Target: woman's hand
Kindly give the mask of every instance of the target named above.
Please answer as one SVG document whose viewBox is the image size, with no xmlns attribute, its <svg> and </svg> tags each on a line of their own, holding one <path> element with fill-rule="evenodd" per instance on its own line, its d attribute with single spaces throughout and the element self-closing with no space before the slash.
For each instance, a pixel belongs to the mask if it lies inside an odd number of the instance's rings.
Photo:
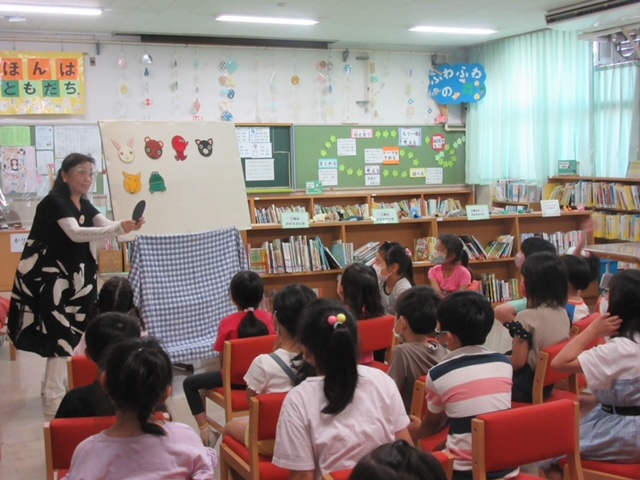
<svg viewBox="0 0 640 480">
<path fill-rule="evenodd" d="M 615 335 L 618 331 L 622 323 L 622 319 L 618 316 L 611 316 L 607 312 L 596 319 L 584 330 L 589 332 L 593 338 L 601 338 Z"/>
<path fill-rule="evenodd" d="M 133 220 L 124 220 L 120 222 L 122 228 L 125 233 L 129 233 L 132 231 L 136 231 L 140 229 L 145 222 L 144 217 L 141 218 L 141 219 L 136 222 Z"/>
</svg>

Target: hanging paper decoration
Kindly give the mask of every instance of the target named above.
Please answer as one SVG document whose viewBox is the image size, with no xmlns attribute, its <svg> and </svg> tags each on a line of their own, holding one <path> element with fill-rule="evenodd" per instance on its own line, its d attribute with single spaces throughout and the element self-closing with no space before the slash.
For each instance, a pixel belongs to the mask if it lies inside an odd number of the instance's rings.
<svg viewBox="0 0 640 480">
<path fill-rule="evenodd" d="M 140 192 L 142 188 L 141 173 L 134 174 L 123 171 L 124 181 L 123 185 L 126 192 L 132 194 L 136 194 Z"/>
<path fill-rule="evenodd" d="M 198 98 L 196 98 L 196 100 L 194 104 L 194 108 L 195 114 L 192 119 L 192 120 L 197 121 L 204 121 L 203 117 L 199 114 L 201 106 L 201 105 Z"/>
<path fill-rule="evenodd" d="M 300 79 L 298 75 L 293 75 L 291 78 L 291 84 L 294 86 L 298 86 L 300 83 Z"/>
<path fill-rule="evenodd" d="M 466 103 L 475 103 L 481 100 L 485 96 L 486 92 L 485 79 L 486 81 L 486 73 L 483 66 L 479 64 L 458 64 L 452 65 L 447 64 L 432 68 L 429 75 L 430 84 L 429 89 L 430 96 L 437 102 L 444 105 Z"/>
<path fill-rule="evenodd" d="M 235 86 L 235 82 L 232 76 L 239 68 L 239 64 L 236 60 L 232 59 L 228 61 L 221 61 L 219 64 L 219 68 L 222 73 L 217 79 L 221 87 L 231 87 Z M 222 121 L 233 121 L 233 115 L 231 112 L 231 102 L 235 97 L 237 92 L 232 88 L 223 88 L 218 95 L 226 99 L 220 103 L 221 115 L 220 117 Z"/>
</svg>

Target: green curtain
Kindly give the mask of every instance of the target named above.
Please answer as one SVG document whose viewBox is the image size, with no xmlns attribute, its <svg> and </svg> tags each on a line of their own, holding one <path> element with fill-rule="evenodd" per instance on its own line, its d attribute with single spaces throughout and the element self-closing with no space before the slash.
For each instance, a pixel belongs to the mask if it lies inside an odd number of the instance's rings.
<svg viewBox="0 0 640 480">
<path fill-rule="evenodd" d="M 549 175 L 557 174 L 557 160 L 574 159 L 580 162 L 582 175 L 591 175 L 590 110 L 592 63 L 590 42 L 578 40 L 576 34 L 570 32 L 543 31 L 476 46 L 470 50 L 470 63 L 482 63 L 487 73 L 487 95 L 480 103 L 470 105 L 467 120 L 467 182 L 474 184 L 490 184 L 501 178 L 518 178 L 544 183 Z"/>
<path fill-rule="evenodd" d="M 593 78 L 593 128 L 595 172 L 596 176 L 621 177 L 625 176 L 629 160 L 640 160 L 636 151 L 638 147 L 632 148 L 632 121 L 634 104 L 637 112 L 638 104 L 633 100 L 636 87 L 640 89 L 640 82 L 637 82 L 639 68 L 631 63 L 622 65 L 595 70 Z"/>
</svg>

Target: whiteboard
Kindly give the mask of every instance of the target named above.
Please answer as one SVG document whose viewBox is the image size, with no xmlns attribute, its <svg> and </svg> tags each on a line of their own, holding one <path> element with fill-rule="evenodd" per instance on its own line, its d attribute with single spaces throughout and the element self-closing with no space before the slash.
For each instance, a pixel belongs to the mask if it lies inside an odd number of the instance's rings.
<svg viewBox="0 0 640 480">
<path fill-rule="evenodd" d="M 99 125 L 114 216 L 116 220 L 129 219 L 136 204 L 141 200 L 146 200 L 145 224 L 139 232 L 146 234 L 179 234 L 203 232 L 234 226 L 242 230 L 250 229 L 250 217 L 242 169 L 234 125 L 230 123 L 212 122 L 100 121 Z M 211 149 L 205 148 L 210 138 L 213 142 Z"/>
</svg>

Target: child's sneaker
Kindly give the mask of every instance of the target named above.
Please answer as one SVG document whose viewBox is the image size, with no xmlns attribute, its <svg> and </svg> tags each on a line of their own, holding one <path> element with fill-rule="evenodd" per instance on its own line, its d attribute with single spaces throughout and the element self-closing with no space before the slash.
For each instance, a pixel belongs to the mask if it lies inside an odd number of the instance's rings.
<svg viewBox="0 0 640 480">
<path fill-rule="evenodd" d="M 219 432 L 212 430 L 208 424 L 199 427 L 200 436 L 204 446 L 212 448 L 216 448 L 215 447 L 221 435 Z"/>
</svg>

